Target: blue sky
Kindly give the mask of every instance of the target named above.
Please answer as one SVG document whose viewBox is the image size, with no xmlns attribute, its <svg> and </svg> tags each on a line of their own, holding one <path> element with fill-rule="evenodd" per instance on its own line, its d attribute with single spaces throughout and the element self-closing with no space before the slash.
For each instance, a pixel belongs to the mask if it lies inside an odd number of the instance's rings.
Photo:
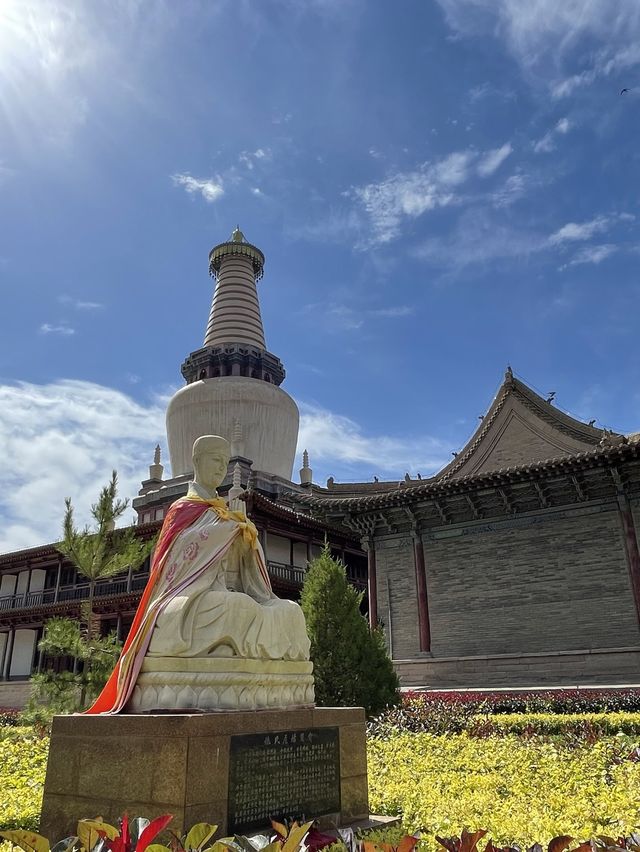
<svg viewBox="0 0 640 852">
<path fill-rule="evenodd" d="M 555 389 L 560 408 L 620 431 L 640 430 L 638 323 L 640 66 L 640 7 L 635 0 L 376 0 L 137 0 L 1 0 L 0 5 L 0 284 L 4 305 L 0 315 L 0 550 L 34 545 L 57 535 L 64 495 L 86 507 L 113 466 L 119 470 L 124 493 L 135 494 L 157 441 L 163 442 L 165 401 L 181 383 L 180 363 L 203 339 L 212 288 L 207 272 L 207 252 L 237 224 L 266 254 L 265 276 L 259 286 L 267 343 L 288 369 L 285 387 L 302 408 L 301 448 L 308 447 L 316 481 L 403 477 L 405 471 L 432 473 L 463 445 L 495 394 L 507 365 L 542 394 Z"/>
</svg>

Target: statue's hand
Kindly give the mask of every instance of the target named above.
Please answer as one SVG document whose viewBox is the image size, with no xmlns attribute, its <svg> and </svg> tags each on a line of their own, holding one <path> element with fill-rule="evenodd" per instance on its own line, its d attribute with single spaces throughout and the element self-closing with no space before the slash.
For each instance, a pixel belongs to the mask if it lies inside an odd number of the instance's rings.
<svg viewBox="0 0 640 852">
<path fill-rule="evenodd" d="M 247 517 L 246 512 L 246 505 L 245 501 L 240 498 L 240 496 L 235 496 L 234 498 L 230 498 L 228 503 L 230 511 L 236 512 L 241 514 L 245 518 Z M 242 492 L 243 494 L 246 492 Z"/>
</svg>

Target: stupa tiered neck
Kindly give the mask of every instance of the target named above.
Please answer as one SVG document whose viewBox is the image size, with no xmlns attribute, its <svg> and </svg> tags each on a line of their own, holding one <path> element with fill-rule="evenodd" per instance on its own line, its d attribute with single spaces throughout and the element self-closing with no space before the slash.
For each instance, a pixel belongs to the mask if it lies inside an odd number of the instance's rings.
<svg viewBox="0 0 640 852">
<path fill-rule="evenodd" d="M 231 376 L 242 376 L 261 380 L 277 385 L 281 384 L 285 376 L 283 365 L 277 357 L 267 351 L 256 285 L 264 271 L 264 255 L 259 249 L 246 241 L 240 229 L 236 228 L 229 240 L 214 247 L 209 255 L 209 270 L 216 283 L 203 348 L 191 353 L 182 366 L 182 373 L 188 383 L 203 379 Z"/>
</svg>

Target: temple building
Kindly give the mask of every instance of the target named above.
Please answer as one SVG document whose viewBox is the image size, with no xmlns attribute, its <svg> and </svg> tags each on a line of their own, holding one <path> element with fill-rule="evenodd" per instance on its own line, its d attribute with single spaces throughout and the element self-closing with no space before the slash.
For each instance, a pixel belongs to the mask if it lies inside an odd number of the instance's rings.
<svg viewBox="0 0 640 852">
<path fill-rule="evenodd" d="M 384 626 L 390 653 L 403 686 L 453 688 L 638 683 L 640 672 L 640 558 L 638 542 L 640 519 L 640 435 L 613 434 L 567 416 L 516 378 L 509 367 L 497 395 L 472 438 L 450 464 L 430 479 L 383 483 L 328 484 L 327 488 L 312 487 L 306 495 L 290 495 L 291 502 L 330 522 L 342 524 L 357 532 L 368 553 L 370 619 Z"/>
<path fill-rule="evenodd" d="M 280 597 L 297 597 L 308 565 L 327 541 L 333 554 L 344 561 L 350 581 L 367 593 L 362 603 L 372 625 L 382 625 L 391 655 L 404 687 L 461 688 L 637 683 L 640 672 L 640 436 L 612 433 L 568 416 L 524 384 L 508 368 L 498 394 L 469 442 L 444 469 L 429 479 L 403 479 L 390 482 L 314 484 L 306 450 L 297 483 L 292 480 L 299 421 L 297 403 L 281 388 L 286 373 L 280 360 L 267 349 L 256 286 L 264 271 L 265 255 L 237 230 L 209 253 L 209 271 L 216 285 L 202 346 L 189 354 L 181 366 L 185 384 L 168 403 L 166 426 L 172 476 L 166 478 L 159 446 L 133 505 L 138 517 L 137 534 L 146 539 L 156 535 L 169 505 L 185 493 L 192 475 L 191 446 L 201 434 L 220 434 L 232 443 L 232 456 L 221 494 L 244 495 L 248 513 L 258 528 L 274 589 Z M 37 649 L 46 620 L 54 615 L 76 615 L 89 586 L 52 544 L 0 555 L 0 706 L 20 706 L 26 699 L 31 672 L 65 662 L 47 660 Z M 148 565 L 97 585 L 96 599 L 103 632 L 114 630 L 124 639 L 148 576 Z"/>
</svg>

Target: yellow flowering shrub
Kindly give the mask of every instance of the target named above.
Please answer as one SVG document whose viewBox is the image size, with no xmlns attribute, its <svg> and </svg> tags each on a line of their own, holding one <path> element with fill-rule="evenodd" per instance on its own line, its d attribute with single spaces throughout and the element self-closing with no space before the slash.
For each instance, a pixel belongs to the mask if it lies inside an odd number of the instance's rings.
<svg viewBox="0 0 640 852">
<path fill-rule="evenodd" d="M 0 828 L 22 828 L 35 829 L 38 825 L 41 808 L 49 740 L 35 735 L 32 728 L 17 728 L 3 729 L 3 735 L 0 739 Z"/>
<path fill-rule="evenodd" d="M 472 829 L 485 828 L 496 843 L 516 843 L 524 849 L 535 841 L 545 845 L 555 836 L 569 834 L 577 838 L 588 838 L 597 834 L 630 833 L 640 825 L 640 763 L 620 758 L 621 751 L 613 736 L 591 745 L 582 744 L 571 748 L 538 738 L 528 740 L 512 735 L 472 738 L 465 732 L 460 734 L 400 734 L 388 739 L 371 739 L 368 743 L 368 763 L 371 813 L 402 815 L 404 829 L 410 832 L 421 830 L 428 850 L 439 849 L 434 836 L 459 835 L 464 826 Z"/>
</svg>

